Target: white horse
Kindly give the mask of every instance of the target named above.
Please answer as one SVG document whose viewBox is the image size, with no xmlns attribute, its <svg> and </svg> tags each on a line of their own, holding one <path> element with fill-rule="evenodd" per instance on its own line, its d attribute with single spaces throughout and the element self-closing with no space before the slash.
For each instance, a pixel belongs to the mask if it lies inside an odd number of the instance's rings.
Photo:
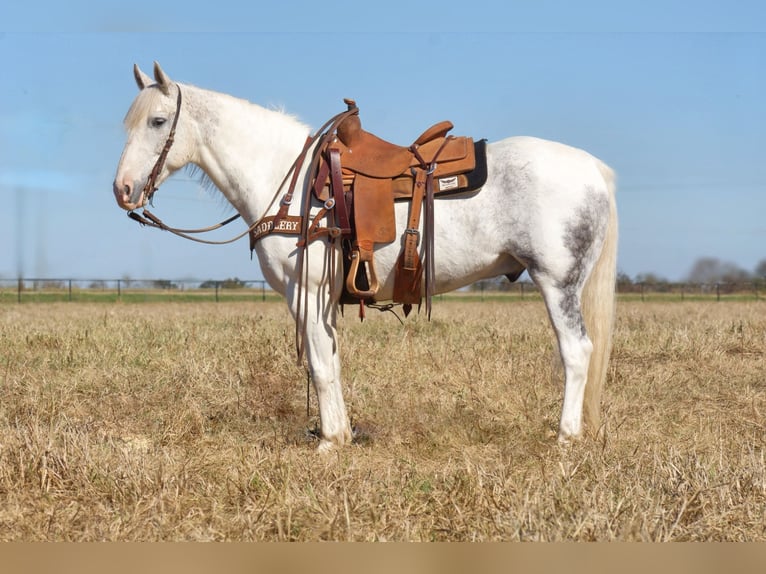
<svg viewBox="0 0 766 574">
<path fill-rule="evenodd" d="M 505 275 L 514 280 L 525 268 L 540 289 L 557 339 L 565 377 L 565 386 L 558 438 L 563 441 L 582 434 L 583 416 L 591 432 L 599 429 L 600 396 L 610 356 L 615 300 L 617 225 L 614 173 L 606 164 L 584 151 L 557 143 L 529 137 L 513 137 L 487 145 L 488 179 L 479 193 L 435 201 L 435 294 L 451 291 L 483 279 Z M 291 116 L 223 94 L 173 82 L 155 62 L 153 79 L 133 67 L 139 92 L 125 118 L 127 141 L 116 172 L 112 191 L 120 207 L 130 211 L 145 205 L 156 188 L 173 173 L 190 163 L 203 171 L 250 226 L 279 207 L 272 199 L 306 143 L 310 129 Z M 352 432 L 343 398 L 336 321 L 343 269 L 327 267 L 328 250 L 339 250 L 338 242 L 320 238 L 307 246 L 308 263 L 302 288 L 295 236 L 273 233 L 262 238 L 254 247 L 264 276 L 273 289 L 285 297 L 294 319 L 304 312 L 306 357 L 320 409 L 320 452 L 351 442 Z M 380 287 L 378 302 L 393 298 L 394 269 L 401 245 L 396 242 L 376 247 L 375 258 Z M 298 174 L 295 213 L 303 213 L 308 168 L 305 162 Z M 397 230 L 405 229 L 408 215 L 408 203 L 396 203 Z M 319 203 L 310 208 L 316 214 Z"/>
</svg>

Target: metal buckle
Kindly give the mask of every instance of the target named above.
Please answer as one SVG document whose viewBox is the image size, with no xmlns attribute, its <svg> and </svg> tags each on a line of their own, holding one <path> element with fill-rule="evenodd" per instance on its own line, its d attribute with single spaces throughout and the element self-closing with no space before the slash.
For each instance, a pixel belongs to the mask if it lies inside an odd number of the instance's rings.
<svg viewBox="0 0 766 574">
<path fill-rule="evenodd" d="M 417 229 L 412 228 L 408 228 L 404 230 L 404 234 L 412 235 L 416 236 L 416 240 L 418 244 L 420 240 L 420 231 Z"/>
</svg>

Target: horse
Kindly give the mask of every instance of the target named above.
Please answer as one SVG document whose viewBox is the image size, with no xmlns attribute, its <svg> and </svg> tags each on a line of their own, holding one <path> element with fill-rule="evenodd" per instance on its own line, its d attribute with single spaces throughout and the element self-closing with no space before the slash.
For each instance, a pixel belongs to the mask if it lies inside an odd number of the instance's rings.
<svg viewBox="0 0 766 574">
<path fill-rule="evenodd" d="M 504 275 L 514 281 L 525 269 L 540 291 L 556 337 L 564 378 L 564 391 L 557 439 L 564 443 L 582 436 L 584 427 L 592 434 L 600 432 L 600 399 L 608 368 L 615 311 L 616 254 L 618 230 L 615 175 L 612 169 L 588 152 L 560 143 L 527 136 L 517 136 L 486 144 L 487 179 L 479 192 L 436 200 L 434 210 L 434 294 L 449 292 L 482 280 Z M 114 177 L 113 193 L 118 205 L 130 214 L 150 201 L 152 195 L 167 178 L 185 166 L 201 170 L 252 229 L 286 202 L 276 200 L 290 172 L 297 191 L 310 187 L 310 166 L 295 161 L 302 151 L 314 152 L 309 127 L 292 115 L 228 95 L 172 80 L 155 61 L 153 79 L 134 65 L 134 77 L 139 90 L 124 119 L 127 140 Z M 264 236 L 253 246 L 264 277 L 272 289 L 284 297 L 294 321 L 303 323 L 306 362 L 319 408 L 319 453 L 349 444 L 354 438 L 342 392 L 337 323 L 343 279 L 341 265 L 327 265 L 335 251 L 340 256 L 340 243 L 329 236 L 298 247 L 295 236 L 276 232 Z M 401 245 L 395 242 L 374 247 L 379 286 L 376 301 L 391 301 L 394 288 L 394 272 Z M 323 205 L 306 192 L 296 196 L 295 208 L 316 215 Z M 409 204 L 398 202 L 395 207 L 397 229 L 406 228 Z"/>
</svg>

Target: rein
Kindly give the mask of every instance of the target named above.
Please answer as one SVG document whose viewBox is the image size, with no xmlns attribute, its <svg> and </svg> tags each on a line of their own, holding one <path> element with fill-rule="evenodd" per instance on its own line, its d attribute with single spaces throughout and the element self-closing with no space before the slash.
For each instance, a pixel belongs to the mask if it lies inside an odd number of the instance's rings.
<svg viewBox="0 0 766 574">
<path fill-rule="evenodd" d="M 248 233 L 250 229 L 231 239 L 219 241 L 206 240 L 194 237 L 190 234 L 206 233 L 220 228 L 241 217 L 241 215 L 237 214 L 217 224 L 208 227 L 195 229 L 183 229 L 171 227 L 166 224 L 159 218 L 148 210 L 144 209 L 141 215 L 132 211 L 128 213 L 129 217 L 143 226 L 147 226 L 167 231 L 185 239 L 201 243 L 210 244 L 225 244 L 233 242 L 239 239 Z"/>
</svg>

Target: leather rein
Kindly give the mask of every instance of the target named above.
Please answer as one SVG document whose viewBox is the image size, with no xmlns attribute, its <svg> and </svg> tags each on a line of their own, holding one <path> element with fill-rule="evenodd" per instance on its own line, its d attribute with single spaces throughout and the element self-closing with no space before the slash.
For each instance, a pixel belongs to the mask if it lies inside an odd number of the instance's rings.
<svg viewBox="0 0 766 574">
<path fill-rule="evenodd" d="M 320 151 L 327 139 L 332 136 L 336 128 L 352 111 L 346 111 L 338 114 L 329 120 L 312 136 L 308 137 L 301 152 L 287 172 L 265 212 L 269 212 L 292 173 L 292 179 L 288 188 L 280 203 L 280 211 L 274 216 L 262 216 L 241 233 L 230 239 L 224 240 L 208 240 L 193 236 L 219 229 L 241 217 L 238 213 L 214 225 L 193 229 L 186 229 L 169 226 L 146 208 L 139 214 L 132 210 L 127 213 L 128 217 L 142 225 L 166 231 L 185 239 L 205 244 L 220 245 L 232 243 L 251 233 L 251 254 L 256 240 L 270 233 L 284 233 L 302 234 L 307 226 L 303 225 L 303 218 L 286 215 L 292 201 L 300 169 L 309 150 L 317 140 L 321 140 Z M 173 144 L 182 104 L 181 86 L 177 85 L 178 92 L 176 113 L 167 139 L 151 171 L 143 190 L 143 194 L 147 202 L 151 204 L 153 195 L 157 191 L 156 180 L 163 168 L 168 154 Z M 279 225 L 286 219 L 292 221 L 292 226 Z"/>
</svg>

